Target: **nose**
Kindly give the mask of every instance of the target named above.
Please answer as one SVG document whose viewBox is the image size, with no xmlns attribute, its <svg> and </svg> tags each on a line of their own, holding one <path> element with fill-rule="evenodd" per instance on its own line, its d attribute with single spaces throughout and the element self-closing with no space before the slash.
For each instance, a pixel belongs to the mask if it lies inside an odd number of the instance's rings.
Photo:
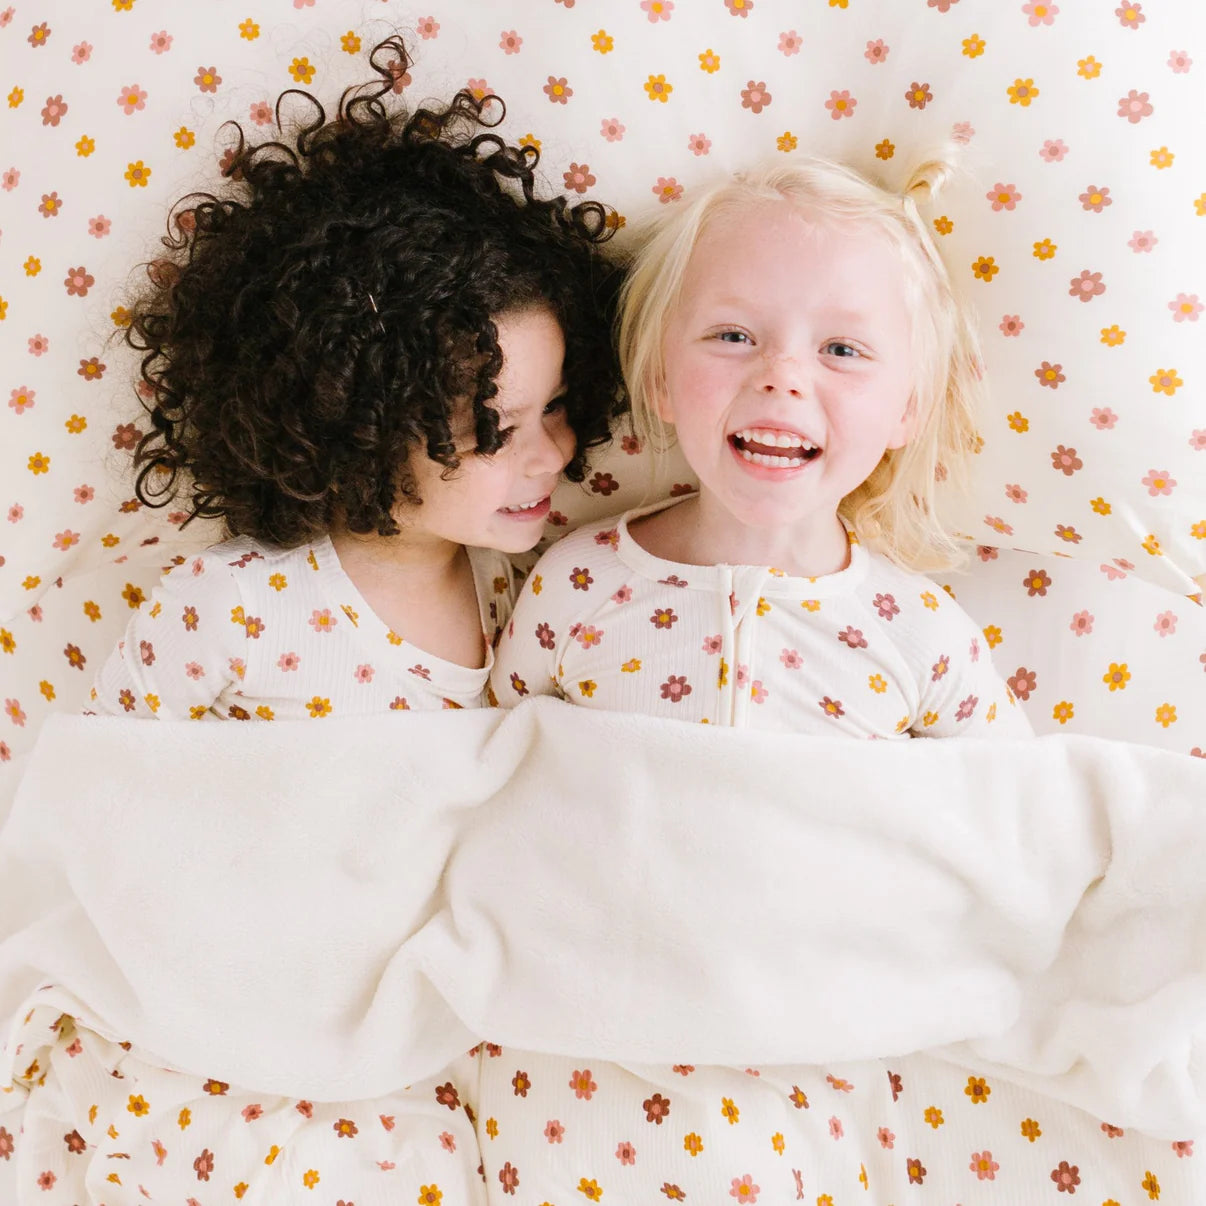
<svg viewBox="0 0 1206 1206">
<path fill-rule="evenodd" d="M 784 353 L 768 353 L 760 360 L 757 381 L 758 392 L 770 396 L 780 394 L 799 399 L 805 396 L 807 384 L 805 366 L 794 356 Z"/>
<path fill-rule="evenodd" d="M 527 454 L 525 470 L 529 477 L 538 477 L 560 474 L 572 457 L 576 448 L 576 438 L 563 409 L 559 409 L 556 413 L 547 417 L 534 437 Z"/>
</svg>

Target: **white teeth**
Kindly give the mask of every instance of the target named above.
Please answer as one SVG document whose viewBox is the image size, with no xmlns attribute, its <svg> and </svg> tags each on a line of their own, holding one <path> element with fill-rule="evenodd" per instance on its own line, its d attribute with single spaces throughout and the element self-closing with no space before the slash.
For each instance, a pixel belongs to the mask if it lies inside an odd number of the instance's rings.
<svg viewBox="0 0 1206 1206">
<path fill-rule="evenodd" d="M 751 452 L 747 449 L 739 449 L 739 453 L 743 459 L 749 462 L 770 467 L 782 467 L 786 465 L 797 465 L 802 463 L 799 457 L 794 457 Z"/>
<path fill-rule="evenodd" d="M 516 513 L 536 508 L 542 504 L 546 499 L 542 498 L 537 500 L 503 508 L 506 513 Z"/>
<path fill-rule="evenodd" d="M 748 443 L 756 443 L 764 446 L 788 449 L 801 448 L 807 451 L 815 451 L 816 445 L 797 434 L 776 431 L 769 429 L 745 429 L 734 433 L 741 441 Z"/>
</svg>

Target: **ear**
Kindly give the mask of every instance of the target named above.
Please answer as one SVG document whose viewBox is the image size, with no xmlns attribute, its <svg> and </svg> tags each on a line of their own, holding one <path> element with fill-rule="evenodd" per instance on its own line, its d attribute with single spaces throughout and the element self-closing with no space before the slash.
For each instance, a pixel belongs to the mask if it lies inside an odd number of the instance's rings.
<svg viewBox="0 0 1206 1206">
<path fill-rule="evenodd" d="M 890 450 L 897 450 L 906 446 L 915 437 L 919 424 L 920 415 L 915 391 L 911 391 L 907 404 L 901 417 L 890 434 L 889 441 L 886 447 Z"/>
<path fill-rule="evenodd" d="M 654 412 L 663 423 L 671 424 L 675 423 L 674 408 L 667 388 L 663 385 L 652 391 L 650 398 Z"/>
</svg>

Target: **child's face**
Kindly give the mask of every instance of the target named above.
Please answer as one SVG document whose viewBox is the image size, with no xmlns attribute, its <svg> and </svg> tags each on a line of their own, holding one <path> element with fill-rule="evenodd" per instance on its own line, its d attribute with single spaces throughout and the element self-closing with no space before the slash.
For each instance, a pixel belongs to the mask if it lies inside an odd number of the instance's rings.
<svg viewBox="0 0 1206 1206">
<path fill-rule="evenodd" d="M 839 502 L 869 477 L 887 449 L 904 446 L 909 436 L 912 385 L 909 320 L 901 263 L 886 237 L 868 226 L 813 226 L 785 203 L 766 201 L 714 218 L 702 232 L 688 264 L 679 307 L 668 327 L 663 348 L 667 390 L 657 409 L 673 425 L 685 458 L 701 480 L 701 490 L 741 524 L 807 538 L 834 524 Z"/>
<path fill-rule="evenodd" d="M 507 444 L 490 456 L 475 454 L 472 418 L 468 411 L 453 422 L 453 436 L 461 464 L 445 481 L 441 476 L 445 468 L 419 451 L 413 455 L 409 464 L 422 505 L 402 508 L 398 518 L 406 535 L 515 553 L 531 549 L 540 538 L 550 507 L 549 497 L 575 450 L 575 438 L 562 403 L 564 338 L 558 321 L 546 309 L 531 309 L 504 314 L 495 320 L 504 363 L 497 377 L 498 392 L 491 404 L 500 414 L 499 431 L 511 431 Z"/>
</svg>

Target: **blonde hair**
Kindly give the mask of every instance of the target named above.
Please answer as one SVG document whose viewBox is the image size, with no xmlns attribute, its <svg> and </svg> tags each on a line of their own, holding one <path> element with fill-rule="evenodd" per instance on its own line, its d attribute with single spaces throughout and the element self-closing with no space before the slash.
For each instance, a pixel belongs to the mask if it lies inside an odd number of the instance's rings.
<svg viewBox="0 0 1206 1206">
<path fill-rule="evenodd" d="M 937 192 L 954 173 L 953 147 L 919 165 L 899 194 L 878 186 L 849 168 L 823 160 L 772 164 L 716 182 L 656 221 L 633 258 L 621 293 L 617 339 L 621 365 L 631 395 L 635 431 L 656 449 L 665 450 L 669 432 L 657 414 L 656 400 L 666 390 L 663 342 L 678 305 L 691 255 L 708 222 L 757 202 L 776 201 L 788 204 L 814 224 L 869 223 L 888 237 L 905 265 L 906 301 L 912 322 L 914 428 L 905 447 L 887 451 L 868 479 L 843 500 L 838 510 L 863 540 L 909 570 L 934 570 L 956 566 L 965 555 L 937 517 L 939 482 L 961 483 L 978 440 L 973 421 L 981 373 L 978 341 L 968 307 L 961 302 L 916 206 Z"/>
</svg>

